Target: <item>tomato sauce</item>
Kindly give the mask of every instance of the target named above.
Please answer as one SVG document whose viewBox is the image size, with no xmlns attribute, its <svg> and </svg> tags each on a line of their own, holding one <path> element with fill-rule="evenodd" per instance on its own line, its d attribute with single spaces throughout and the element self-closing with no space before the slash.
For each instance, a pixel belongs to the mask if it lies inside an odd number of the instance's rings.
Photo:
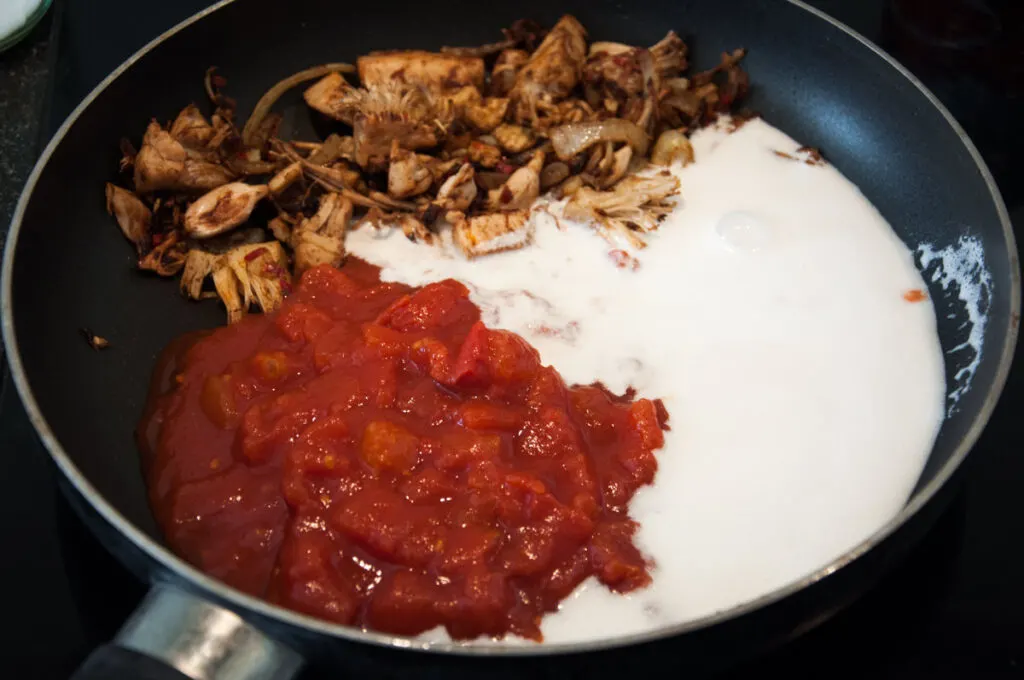
<svg viewBox="0 0 1024 680">
<path fill-rule="evenodd" d="M 202 570 L 235 587 L 291 609 L 344 624 L 411 636 L 443 625 L 454 639 L 513 634 L 540 640 L 540 620 L 589 575 L 620 593 L 648 584 L 650 566 L 631 540 L 636 528 L 626 509 L 636 489 L 653 481 L 667 416 L 661 402 L 613 395 L 599 385 L 567 387 L 554 369 L 540 364 L 538 353 L 516 334 L 484 327 L 464 285 L 450 279 L 420 288 L 380 282 L 378 269 L 354 258 L 340 270 L 324 265 L 306 272 L 278 313 L 246 319 L 193 340 L 185 352 L 179 346 L 154 379 L 168 386 L 155 391 L 139 430 L 152 506 L 171 548 Z"/>
</svg>

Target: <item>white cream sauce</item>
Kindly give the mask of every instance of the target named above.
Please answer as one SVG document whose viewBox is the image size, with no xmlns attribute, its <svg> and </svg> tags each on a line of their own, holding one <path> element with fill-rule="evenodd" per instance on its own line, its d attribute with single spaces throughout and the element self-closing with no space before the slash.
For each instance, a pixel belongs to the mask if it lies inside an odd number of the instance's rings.
<svg viewBox="0 0 1024 680">
<path fill-rule="evenodd" d="M 949 318 L 954 319 L 959 317 L 964 319 L 959 329 L 966 337 L 948 351 L 952 364 L 959 367 L 952 376 L 954 384 L 949 386 L 947 415 L 952 415 L 958 410 L 960 398 L 970 389 L 974 376 L 981 361 L 988 318 L 987 314 L 992 292 L 992 277 L 985 263 L 983 244 L 976 237 L 963 235 L 954 243 L 941 249 L 927 243 L 920 244 L 916 251 L 925 275 L 930 275 L 931 282 L 942 288 L 948 307 L 954 297 L 958 301 L 959 313 L 950 313 Z"/>
<path fill-rule="evenodd" d="M 864 196 L 835 169 L 781 158 L 773 150 L 795 153 L 799 144 L 761 120 L 752 120 L 731 134 L 723 127 L 698 132 L 693 139 L 697 162 L 675 170 L 683 185 L 679 205 L 635 256 L 640 269 L 615 268 L 607 243 L 590 228 L 536 212 L 534 243 L 523 249 L 467 261 L 451 249 L 412 244 L 401 234 L 363 229 L 350 234 L 346 246 L 356 255 L 383 267 L 383 278 L 418 285 L 450 277 L 467 283 L 488 324 L 523 334 L 570 383 L 601 381 L 617 392 L 633 386 L 641 396 L 663 398 L 671 417 L 655 483 L 636 494 L 629 511 L 641 523 L 636 542 L 655 563 L 652 586 L 627 596 L 614 594 L 593 581 L 586 582 L 541 625 L 547 641 L 592 640 L 648 630 L 742 604 L 814 572 L 876 531 L 903 506 L 930 452 L 944 412 L 944 369 L 932 302 L 907 303 L 904 292 L 926 288 L 909 251 Z"/>
</svg>

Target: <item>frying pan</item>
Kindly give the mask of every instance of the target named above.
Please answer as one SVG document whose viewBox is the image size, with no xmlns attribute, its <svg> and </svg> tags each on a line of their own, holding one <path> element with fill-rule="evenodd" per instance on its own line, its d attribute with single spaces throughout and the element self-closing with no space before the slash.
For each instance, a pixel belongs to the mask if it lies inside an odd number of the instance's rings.
<svg viewBox="0 0 1024 680">
<path fill-rule="evenodd" d="M 153 589 L 112 643 L 96 651 L 75 677 L 191 678 L 209 680 L 289 679 L 306 659 L 374 677 L 493 676 L 617 677 L 624 673 L 708 671 L 801 633 L 838 611 L 902 558 L 942 509 L 964 460 L 991 413 L 1009 371 L 1019 320 L 1019 268 L 1013 235 L 1001 197 L 977 151 L 951 116 L 913 76 L 866 40 L 801 2 L 760 0 L 645 2 L 527 0 L 506 6 L 456 0 L 407 12 L 383 2 L 352 7 L 334 0 L 226 0 L 191 18 L 148 44 L 99 85 L 63 124 L 38 161 L 17 206 L 2 264 L 3 335 L 15 384 L 42 443 L 62 471 L 61 487 L 101 542 Z M 644 634 L 591 643 L 519 647 L 430 645 L 334 625 L 279 608 L 235 591 L 198 572 L 164 548 L 150 512 L 132 434 L 143 405 L 154 360 L 161 348 L 180 333 L 220 325 L 224 313 L 217 305 L 189 303 L 175 295 L 173 283 L 142 276 L 135 270 L 133 255 L 104 209 L 101 186 L 115 177 L 121 136 L 140 134 L 150 119 L 169 120 L 189 101 L 204 102 L 201 75 L 212 64 L 229 78 L 230 93 L 245 112 L 272 82 L 310 65 L 353 58 L 372 49 L 484 44 L 494 39 L 498 28 L 526 16 L 551 26 L 563 12 L 578 16 L 594 38 L 650 45 L 672 27 L 686 36 L 697 68 L 716 63 L 721 50 L 749 47 L 747 66 L 754 86 L 748 103 L 771 123 L 803 142 L 821 148 L 832 163 L 863 190 L 907 244 L 954 245 L 965 235 L 980 242 L 991 279 L 980 362 L 967 391 L 950 411 L 915 490 L 903 510 L 877 533 L 830 564 L 758 600 L 688 623 Z M 955 292 L 933 286 L 940 338 L 947 353 L 947 381 L 952 386 L 973 355 L 958 349 L 969 319 Z M 308 137 L 317 131 L 297 92 L 278 105 L 285 115 L 284 132 Z M 77 334 L 86 325 L 112 340 L 113 348 L 97 354 Z"/>
</svg>

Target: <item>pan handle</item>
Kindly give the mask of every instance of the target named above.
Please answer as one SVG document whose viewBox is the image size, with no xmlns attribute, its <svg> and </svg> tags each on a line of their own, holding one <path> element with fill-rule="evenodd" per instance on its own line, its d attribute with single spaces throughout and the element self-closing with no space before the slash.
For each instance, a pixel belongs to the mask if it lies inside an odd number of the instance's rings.
<svg viewBox="0 0 1024 680">
<path fill-rule="evenodd" d="M 94 651 L 72 677 L 72 680 L 112 680 L 118 678 L 130 678 L 134 680 L 193 680 L 174 667 L 154 658 L 119 646 L 112 643 L 100 647 Z"/>
<path fill-rule="evenodd" d="M 179 589 L 157 584 L 148 594 L 111 643 L 98 648 L 72 676 L 72 680 L 106 680 L 120 678 L 143 680 L 291 680 L 303 666 L 302 657 L 288 647 L 270 638 L 232 612 Z"/>
</svg>

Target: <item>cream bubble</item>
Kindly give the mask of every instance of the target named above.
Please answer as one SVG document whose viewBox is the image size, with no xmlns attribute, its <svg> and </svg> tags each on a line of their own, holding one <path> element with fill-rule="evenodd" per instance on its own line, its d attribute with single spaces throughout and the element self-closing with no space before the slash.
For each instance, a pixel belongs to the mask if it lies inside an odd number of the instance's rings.
<svg viewBox="0 0 1024 680">
<path fill-rule="evenodd" d="M 753 253 L 763 250 L 771 244 L 774 236 L 772 227 L 764 217 L 742 210 L 727 213 L 719 220 L 716 226 L 716 231 L 729 248 L 736 252 L 747 253 Z"/>
</svg>

